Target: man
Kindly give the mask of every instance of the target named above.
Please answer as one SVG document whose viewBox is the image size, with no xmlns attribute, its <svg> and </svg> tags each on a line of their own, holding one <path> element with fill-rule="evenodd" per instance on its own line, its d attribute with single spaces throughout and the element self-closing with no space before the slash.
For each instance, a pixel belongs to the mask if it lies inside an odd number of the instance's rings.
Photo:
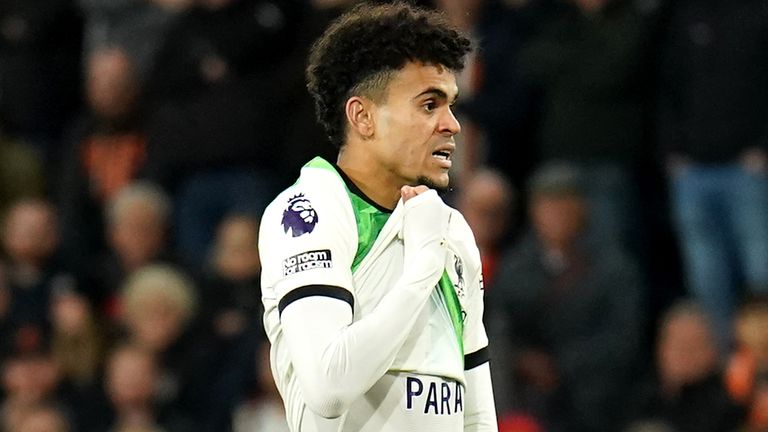
<svg viewBox="0 0 768 432">
<path fill-rule="evenodd" d="M 683 265 L 683 276 L 688 293 L 693 295 L 711 316 L 717 334 L 720 353 L 724 358 L 733 347 L 732 319 L 736 306 L 745 295 L 768 295 L 768 173 L 768 75 L 768 3 L 762 0 L 708 1 L 685 0 L 672 2 L 659 44 L 657 87 L 657 137 L 665 158 L 673 226 L 679 239 Z"/>
<path fill-rule="evenodd" d="M 460 214 L 443 203 L 435 190 L 447 189 L 455 136 L 461 129 L 450 108 L 457 98 L 456 72 L 460 71 L 471 44 L 439 15 L 402 4 L 356 7 L 335 21 L 313 47 L 307 71 L 308 87 L 315 100 L 319 121 L 339 151 L 336 165 L 317 158 L 305 165 L 297 182 L 277 197 L 263 214 L 260 239 L 265 327 L 272 345 L 271 362 L 276 381 L 285 403 L 289 426 L 293 432 L 338 431 L 497 431 L 487 352 L 487 338 L 482 323 L 483 300 L 479 253 L 467 224 Z"/>
<path fill-rule="evenodd" d="M 633 381 L 638 359 L 642 357 L 644 312 L 642 301 L 643 286 L 636 264 L 619 245 L 602 242 L 590 236 L 588 229 L 592 216 L 583 173 L 579 166 L 564 162 L 551 162 L 536 169 L 528 183 L 527 206 L 531 230 L 500 259 L 498 273 L 489 287 L 489 306 L 486 323 L 495 342 L 491 353 L 501 366 L 493 370 L 499 374 L 497 394 L 500 412 L 518 414 L 522 412 L 537 418 L 548 432 L 587 432 L 620 430 L 618 414 L 623 405 L 627 386 Z"/>
</svg>

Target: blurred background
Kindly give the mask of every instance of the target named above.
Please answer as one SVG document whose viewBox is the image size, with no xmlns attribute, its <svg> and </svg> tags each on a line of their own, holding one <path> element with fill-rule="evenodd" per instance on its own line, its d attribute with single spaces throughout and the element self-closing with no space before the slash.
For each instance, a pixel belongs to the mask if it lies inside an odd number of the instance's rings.
<svg viewBox="0 0 768 432">
<path fill-rule="evenodd" d="M 768 431 L 768 0 L 425 0 L 417 3 L 441 10 L 472 37 L 477 48 L 459 78 L 461 100 L 455 108 L 463 126 L 447 201 L 462 211 L 473 228 L 483 260 L 486 307 L 498 415 L 502 432 Z M 0 11 L 0 432 L 287 431 L 280 401 L 269 371 L 268 347 L 262 326 L 257 241 L 260 213 L 275 194 L 295 180 L 300 166 L 316 154 L 335 160 L 335 152 L 316 123 L 302 75 L 309 46 L 330 21 L 356 0 L 1 0 Z"/>
</svg>

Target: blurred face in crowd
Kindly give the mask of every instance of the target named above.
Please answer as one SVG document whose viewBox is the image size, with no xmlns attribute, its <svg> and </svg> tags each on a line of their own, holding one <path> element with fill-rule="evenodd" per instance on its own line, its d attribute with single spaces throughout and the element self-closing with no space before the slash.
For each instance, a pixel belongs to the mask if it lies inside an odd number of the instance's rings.
<svg viewBox="0 0 768 432">
<path fill-rule="evenodd" d="M 228 279 L 235 280 L 245 280 L 256 276 L 260 270 L 260 262 L 257 245 L 258 241 L 258 223 L 255 219 L 246 217 L 234 217 L 225 219 L 219 227 L 214 246 L 214 265 L 218 273 Z"/>
<path fill-rule="evenodd" d="M 459 199 L 459 208 L 466 219 L 474 234 L 478 245 L 481 250 L 496 247 L 506 233 L 510 219 L 512 194 L 511 190 L 498 175 L 487 172 L 482 172 L 475 175 L 465 187 Z"/>
<path fill-rule="evenodd" d="M 135 71 L 133 62 L 124 51 L 118 48 L 96 50 L 91 54 L 88 63 L 86 88 L 88 103 L 95 114 L 103 119 L 114 120 L 123 118 L 133 111 L 138 95 L 139 86 Z"/>
<path fill-rule="evenodd" d="M 668 320 L 661 331 L 657 354 L 658 358 L 658 366 L 662 382 L 673 388 L 678 388 L 683 385 L 696 382 L 706 377 L 715 370 L 717 359 L 717 349 L 713 334 L 703 317 L 692 314 L 684 314 Z"/>
<path fill-rule="evenodd" d="M 40 403 L 54 391 L 59 381 L 59 372 L 55 363 L 50 357 L 41 355 L 31 355 L 7 360 L 3 368 L 3 386 L 6 394 L 9 399 L 27 404 Z"/>
<path fill-rule="evenodd" d="M 533 226 L 538 236 L 545 244 L 559 248 L 569 246 L 583 231 L 586 224 L 587 208 L 585 200 L 581 197 L 576 195 L 542 195 L 533 197 L 530 209 L 530 213 Z"/>
<path fill-rule="evenodd" d="M 90 312 L 88 304 L 85 298 L 75 293 L 59 293 L 54 296 L 51 306 L 51 315 L 53 326 L 60 334 L 68 336 L 75 336 L 83 334 L 87 329 L 90 318 Z"/>
<path fill-rule="evenodd" d="M 153 356 L 149 353 L 134 347 L 124 347 L 115 352 L 110 359 L 107 370 L 106 383 L 108 395 L 114 406 L 119 409 L 123 408 L 140 407 L 148 405 L 154 397 L 154 385 L 158 377 L 157 366 Z"/>
<path fill-rule="evenodd" d="M 123 213 L 117 217 L 110 227 L 110 235 L 111 245 L 125 267 L 130 270 L 135 269 L 155 258 L 162 252 L 165 242 L 165 222 L 153 207 L 146 203 L 138 201 L 126 207 Z"/>
<path fill-rule="evenodd" d="M 40 408 L 34 410 L 26 415 L 22 419 L 18 428 L 18 432 L 68 432 L 69 428 L 65 417 L 58 411 L 52 408 Z"/>
<path fill-rule="evenodd" d="M 141 299 L 137 308 L 132 314 L 126 317 L 128 326 L 133 342 L 145 349 L 154 352 L 162 352 L 176 341 L 184 329 L 184 313 L 175 302 L 161 295 Z"/>
<path fill-rule="evenodd" d="M 23 201 L 13 206 L 7 216 L 4 233 L 4 245 L 6 252 L 12 261 L 36 265 L 44 263 L 56 250 L 59 240 L 59 235 L 56 216 L 51 206 L 41 201 Z"/>
</svg>

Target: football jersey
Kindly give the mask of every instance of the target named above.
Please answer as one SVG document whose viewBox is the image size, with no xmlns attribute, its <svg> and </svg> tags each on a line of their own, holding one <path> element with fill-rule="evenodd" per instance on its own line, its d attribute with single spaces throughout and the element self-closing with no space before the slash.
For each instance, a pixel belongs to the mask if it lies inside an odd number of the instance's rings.
<svg viewBox="0 0 768 432">
<path fill-rule="evenodd" d="M 293 432 L 336 431 L 400 431 L 440 432 L 463 431 L 465 370 L 487 361 L 487 338 L 482 322 L 482 282 L 479 253 L 469 226 L 458 211 L 452 210 L 448 233 L 445 272 L 440 282 L 432 291 L 404 344 L 395 354 L 387 372 L 340 417 L 329 419 L 316 414 L 306 406 L 288 351 L 284 345 L 280 314 L 291 302 L 309 295 L 327 295 L 349 303 L 356 322 L 372 312 L 400 277 L 404 267 L 404 248 L 401 236 L 403 206 L 401 201 L 391 213 L 371 203 L 331 164 L 320 158 L 316 158 L 303 167 L 298 181 L 281 193 L 268 207 L 262 217 L 259 248 L 262 259 L 262 286 L 265 328 L 271 343 L 271 364 L 276 383 L 285 403 L 288 422 Z M 307 287 L 338 287 L 342 290 L 329 291 L 320 289 L 307 291 Z"/>
</svg>

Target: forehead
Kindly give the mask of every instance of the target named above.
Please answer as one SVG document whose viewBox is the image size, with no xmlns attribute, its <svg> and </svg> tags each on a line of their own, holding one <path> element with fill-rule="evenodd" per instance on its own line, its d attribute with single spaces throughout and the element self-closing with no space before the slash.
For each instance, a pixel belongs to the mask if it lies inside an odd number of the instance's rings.
<svg viewBox="0 0 768 432">
<path fill-rule="evenodd" d="M 458 95 L 458 89 L 455 72 L 443 66 L 439 65 L 426 64 L 417 62 L 408 62 L 404 67 L 397 71 L 388 86 L 388 95 L 390 96 L 414 98 L 430 90 L 436 90 L 445 94 L 450 101 Z"/>
</svg>

